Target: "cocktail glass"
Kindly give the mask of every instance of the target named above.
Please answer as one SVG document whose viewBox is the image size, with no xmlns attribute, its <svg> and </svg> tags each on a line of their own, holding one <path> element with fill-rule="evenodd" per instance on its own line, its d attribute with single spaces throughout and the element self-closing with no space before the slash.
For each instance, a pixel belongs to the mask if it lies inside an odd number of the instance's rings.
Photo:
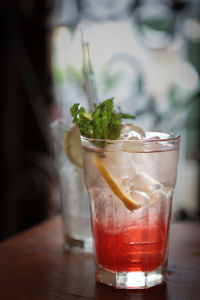
<svg viewBox="0 0 200 300">
<path fill-rule="evenodd" d="M 82 157 L 80 139 L 80 133 L 75 130 L 60 119 L 54 121 L 51 125 L 51 129 L 54 148 L 56 167 L 58 173 L 60 194 L 61 198 L 61 210 L 63 223 L 65 247 L 77 252 L 85 252 L 89 253 L 93 252 L 93 242 L 91 228 L 90 217 L 89 200 L 87 191 L 84 180 L 84 176 L 82 162 Z"/>
<path fill-rule="evenodd" d="M 81 137 L 84 160 L 85 179 L 90 199 L 91 211 L 91 219 L 95 249 L 96 271 L 96 280 L 105 284 L 120 288 L 143 289 L 157 285 L 165 281 L 167 272 L 168 242 L 168 236 L 170 221 L 172 197 L 176 181 L 180 136 L 173 134 L 154 132 L 146 132 L 146 137 L 138 140 L 125 138 L 117 140 L 99 140 Z"/>
</svg>

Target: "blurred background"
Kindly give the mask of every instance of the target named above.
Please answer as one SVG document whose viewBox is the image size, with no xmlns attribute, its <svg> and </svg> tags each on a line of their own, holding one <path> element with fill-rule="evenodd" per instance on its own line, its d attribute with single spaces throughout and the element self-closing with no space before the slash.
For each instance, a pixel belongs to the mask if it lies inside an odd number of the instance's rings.
<svg viewBox="0 0 200 300">
<path fill-rule="evenodd" d="M 171 131 L 181 133 L 181 146 L 177 184 L 173 203 L 172 220 L 200 220 L 199 172 L 200 168 L 199 136 L 200 127 L 200 2 L 196 0 L 100 0 L 65 0 L 19 1 L 9 0 L 1 2 L 1 36 L 3 40 L 1 51 L 1 90 L 2 94 L 1 109 L 1 177 L 0 238 L 3 239 L 23 230 L 59 212 L 60 204 L 56 173 L 54 167 L 50 123 L 59 118 L 68 124 L 71 120 L 69 114 L 69 107 L 76 102 L 87 105 L 89 96 L 96 101 L 114 97 L 116 106 L 122 106 L 123 110 L 136 115 L 136 124 L 146 130 Z M 88 79 L 91 89 L 91 95 L 88 95 Z"/>
</svg>

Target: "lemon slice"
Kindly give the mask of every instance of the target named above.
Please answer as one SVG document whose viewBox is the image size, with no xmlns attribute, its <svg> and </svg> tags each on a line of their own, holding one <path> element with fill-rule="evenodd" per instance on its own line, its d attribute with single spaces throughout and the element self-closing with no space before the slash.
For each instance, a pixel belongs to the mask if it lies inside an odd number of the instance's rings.
<svg viewBox="0 0 200 300">
<path fill-rule="evenodd" d="M 139 204 L 135 202 L 126 195 L 125 194 L 114 179 L 111 176 L 104 166 L 102 164 L 100 160 L 96 154 L 93 157 L 93 161 L 96 166 L 98 170 L 105 180 L 114 194 L 120 199 L 128 210 L 132 211 L 140 207 L 140 205 Z"/>
<path fill-rule="evenodd" d="M 67 158 L 75 165 L 82 168 L 83 166 L 82 150 L 81 146 L 80 135 L 80 131 L 77 124 L 68 131 L 66 131 L 64 138 L 64 148 Z"/>
<path fill-rule="evenodd" d="M 145 136 L 145 132 L 140 128 L 132 124 L 126 123 L 127 124 L 122 124 L 121 127 L 121 136 L 123 137 L 127 137 L 131 138 L 132 136 L 136 138 L 144 138 Z M 132 134 L 135 133 L 134 135 Z M 128 135 L 131 134 L 130 136 Z"/>
</svg>

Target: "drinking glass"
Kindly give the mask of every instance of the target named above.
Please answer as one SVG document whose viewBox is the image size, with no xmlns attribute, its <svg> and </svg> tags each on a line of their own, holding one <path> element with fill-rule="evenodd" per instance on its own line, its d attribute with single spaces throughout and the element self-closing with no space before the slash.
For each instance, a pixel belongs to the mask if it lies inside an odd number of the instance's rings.
<svg viewBox="0 0 200 300">
<path fill-rule="evenodd" d="M 100 140 L 81 137 L 84 161 L 85 180 L 89 194 L 91 210 L 91 221 L 94 241 L 96 268 L 96 280 L 105 284 L 118 288 L 145 289 L 159 284 L 165 281 L 167 272 L 168 242 L 168 235 L 170 223 L 172 197 L 176 181 L 180 136 L 175 134 L 155 132 L 146 132 L 146 137 L 141 139 Z"/>
<path fill-rule="evenodd" d="M 78 143 L 74 144 L 74 138 L 77 140 L 76 132 L 73 132 L 73 139 L 68 143 L 66 138 L 72 128 L 66 124 L 62 119 L 57 119 L 51 125 L 51 129 L 54 148 L 56 167 L 58 173 L 61 202 L 61 209 L 63 224 L 65 247 L 74 251 L 92 253 L 93 251 L 93 244 L 90 219 L 90 213 L 88 193 L 85 185 L 84 178 L 83 168 L 81 164 L 81 155 L 81 147 Z M 66 148 L 73 146 L 72 151 L 75 155 L 71 158 Z"/>
</svg>

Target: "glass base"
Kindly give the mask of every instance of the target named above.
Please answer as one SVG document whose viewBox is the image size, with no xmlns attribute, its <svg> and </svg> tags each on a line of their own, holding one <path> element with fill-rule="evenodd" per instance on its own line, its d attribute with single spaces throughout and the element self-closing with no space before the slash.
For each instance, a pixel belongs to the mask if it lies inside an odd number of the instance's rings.
<svg viewBox="0 0 200 300">
<path fill-rule="evenodd" d="M 85 239 L 83 240 L 75 239 L 66 235 L 65 236 L 65 241 L 64 248 L 73 252 L 80 253 L 89 253 L 87 254 L 93 253 L 93 242 L 92 238 Z"/>
<path fill-rule="evenodd" d="M 96 278 L 97 281 L 107 285 L 112 286 L 119 289 L 147 289 L 165 282 L 166 276 L 165 272 L 163 272 L 165 268 L 164 267 L 160 267 L 154 271 L 148 272 L 134 271 L 136 272 L 113 272 L 103 268 L 104 267 L 98 266 L 97 265 Z"/>
</svg>

